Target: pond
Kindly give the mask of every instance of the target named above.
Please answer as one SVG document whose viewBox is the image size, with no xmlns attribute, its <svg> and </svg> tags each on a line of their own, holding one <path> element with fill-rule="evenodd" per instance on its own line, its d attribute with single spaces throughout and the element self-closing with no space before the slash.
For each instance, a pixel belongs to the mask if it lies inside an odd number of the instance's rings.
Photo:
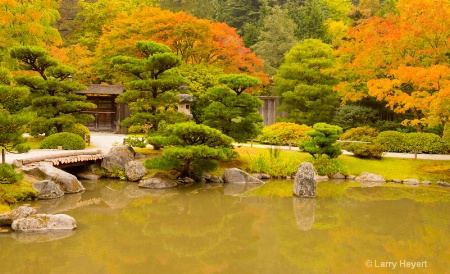
<svg viewBox="0 0 450 274">
<path fill-rule="evenodd" d="M 363 187 L 353 182 L 318 182 L 317 199 L 236 196 L 234 191 L 218 185 L 195 185 L 188 188 L 156 191 L 139 189 L 136 184 L 113 180 L 102 180 L 95 184 L 83 182 L 88 191 L 80 194 L 67 195 L 61 199 L 35 202 L 31 204 L 41 213 L 66 213 L 77 219 L 78 229 L 70 232 L 40 234 L 32 233 L 0 233 L 0 248 L 1 273 L 364 273 L 444 273 L 450 270 L 450 189 L 435 187 Z"/>
</svg>

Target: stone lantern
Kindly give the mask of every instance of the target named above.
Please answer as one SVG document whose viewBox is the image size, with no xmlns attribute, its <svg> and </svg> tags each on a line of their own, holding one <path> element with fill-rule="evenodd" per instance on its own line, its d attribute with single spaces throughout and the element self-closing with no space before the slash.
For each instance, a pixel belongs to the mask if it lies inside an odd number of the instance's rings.
<svg viewBox="0 0 450 274">
<path fill-rule="evenodd" d="M 184 93 L 180 94 L 178 94 L 180 100 L 178 106 L 178 111 L 187 115 L 190 120 L 191 118 L 192 120 L 193 116 L 190 111 L 192 102 L 194 101 L 194 99 L 191 95 Z M 188 86 L 183 86 L 179 88 L 181 89 L 184 87 L 185 87 L 184 90 L 187 90 L 187 87 Z"/>
</svg>

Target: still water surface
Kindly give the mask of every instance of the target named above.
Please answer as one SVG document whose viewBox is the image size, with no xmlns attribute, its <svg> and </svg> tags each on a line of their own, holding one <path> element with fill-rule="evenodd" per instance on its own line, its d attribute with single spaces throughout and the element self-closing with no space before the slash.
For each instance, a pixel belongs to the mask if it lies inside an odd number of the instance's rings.
<svg viewBox="0 0 450 274">
<path fill-rule="evenodd" d="M 136 184 L 110 180 L 101 180 L 97 184 L 83 183 L 87 189 L 85 193 L 69 195 L 57 200 L 41 201 L 31 204 L 42 213 L 66 213 L 77 219 L 78 230 L 70 232 L 45 234 L 25 233 L 0 233 L 0 273 L 359 273 L 450 273 L 450 190 L 441 188 L 383 187 L 362 188 L 347 182 L 339 184 L 324 182 L 318 184 L 318 197 L 314 199 L 233 196 L 237 190 L 210 185 L 196 186 L 180 190 L 156 191 L 139 189 Z M 408 262 L 421 262 L 422 268 L 413 268 Z"/>
</svg>

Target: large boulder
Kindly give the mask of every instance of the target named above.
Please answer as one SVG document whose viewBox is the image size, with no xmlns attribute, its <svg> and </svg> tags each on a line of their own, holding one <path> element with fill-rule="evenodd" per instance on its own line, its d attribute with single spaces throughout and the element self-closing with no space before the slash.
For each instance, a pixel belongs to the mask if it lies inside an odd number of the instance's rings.
<svg viewBox="0 0 450 274">
<path fill-rule="evenodd" d="M 224 170 L 223 179 L 224 183 L 239 184 L 243 184 L 247 183 L 254 184 L 264 184 L 266 183 L 237 168 L 229 168 Z"/>
<path fill-rule="evenodd" d="M 303 162 L 298 168 L 294 179 L 294 183 L 293 194 L 299 197 L 316 197 L 316 188 L 315 171 L 314 167 L 311 163 L 307 162 Z"/>
<path fill-rule="evenodd" d="M 125 164 L 125 173 L 129 181 L 131 181 L 135 182 L 140 180 L 146 175 L 147 171 L 147 169 L 143 166 L 142 162 L 136 161 L 131 161 Z"/>
<path fill-rule="evenodd" d="M 131 161 L 133 161 L 135 157 L 135 153 L 134 149 L 130 146 L 113 146 L 108 153 L 104 158 L 102 162 L 101 167 L 109 172 L 111 172 L 115 169 L 124 169 L 126 164 Z"/>
<path fill-rule="evenodd" d="M 156 189 L 160 189 L 173 188 L 178 186 L 178 184 L 176 180 L 164 178 L 152 177 L 153 178 L 149 178 L 141 180 L 138 186 L 144 188 Z"/>
<path fill-rule="evenodd" d="M 382 177 L 382 175 L 366 172 L 364 172 L 355 178 L 356 181 L 364 182 L 378 182 L 383 183 L 387 181 Z"/>
<path fill-rule="evenodd" d="M 60 230 L 71 230 L 76 229 L 77 225 L 75 219 L 69 215 L 63 214 L 58 214 L 54 215 L 48 214 L 38 214 L 25 218 L 17 219 L 13 222 L 11 226 L 13 230 L 18 231 L 28 232 L 35 231 Z"/>
<path fill-rule="evenodd" d="M 64 193 L 76 193 L 86 190 L 83 186 L 80 181 L 78 181 L 77 177 L 69 173 L 55 167 L 51 165 L 44 164 L 36 166 L 23 166 L 22 169 L 24 172 L 30 175 L 47 180 L 53 181 L 54 183 L 58 184 L 61 189 Z"/>
<path fill-rule="evenodd" d="M 25 218 L 36 213 L 36 209 L 26 206 L 19 206 L 13 210 L 2 214 L 0 214 L 0 226 L 6 225 L 10 225 L 12 224 L 14 220 L 18 219 Z"/>
<path fill-rule="evenodd" d="M 64 193 L 57 184 L 52 181 L 48 180 L 42 180 L 44 181 L 40 181 L 33 184 L 33 188 L 38 192 L 38 198 L 41 199 L 53 199 L 61 197 L 65 194 Z"/>
</svg>

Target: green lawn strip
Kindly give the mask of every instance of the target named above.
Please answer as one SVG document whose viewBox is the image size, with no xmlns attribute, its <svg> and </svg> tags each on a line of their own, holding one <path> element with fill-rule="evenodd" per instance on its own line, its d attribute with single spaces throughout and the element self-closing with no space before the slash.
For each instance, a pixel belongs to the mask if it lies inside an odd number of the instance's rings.
<svg viewBox="0 0 450 274">
<path fill-rule="evenodd" d="M 421 160 L 383 157 L 381 160 L 371 159 L 363 159 L 350 155 L 341 155 L 337 158 L 342 161 L 348 168 L 350 175 L 358 175 L 365 171 L 382 175 L 387 180 L 414 178 L 420 180 L 428 180 L 435 182 L 438 180 L 450 180 L 450 161 L 440 160 Z M 264 148 L 256 148 L 242 147 L 236 149 L 240 156 L 239 159 L 246 164 L 240 167 L 245 170 L 262 154 L 269 158 L 269 150 Z M 301 162 L 312 161 L 312 157 L 308 153 L 296 151 L 282 150 L 279 156 L 276 161 L 282 163 L 288 163 L 294 165 L 295 169 Z"/>
<path fill-rule="evenodd" d="M 380 160 L 364 159 L 357 158 L 349 155 L 342 155 L 338 157 L 348 166 L 350 175 L 358 175 L 363 172 L 370 172 L 382 175 L 386 180 L 414 178 L 420 180 L 428 180 L 435 182 L 438 180 L 450 180 L 450 161 L 436 160 L 419 160 L 399 158 L 394 158 L 384 157 Z"/>
<path fill-rule="evenodd" d="M 39 149 L 40 145 L 40 144 L 44 138 L 45 137 L 35 137 L 29 136 L 31 137 L 26 137 L 26 141 L 27 140 L 25 143 L 22 143 L 31 147 L 31 149 Z"/>
</svg>

